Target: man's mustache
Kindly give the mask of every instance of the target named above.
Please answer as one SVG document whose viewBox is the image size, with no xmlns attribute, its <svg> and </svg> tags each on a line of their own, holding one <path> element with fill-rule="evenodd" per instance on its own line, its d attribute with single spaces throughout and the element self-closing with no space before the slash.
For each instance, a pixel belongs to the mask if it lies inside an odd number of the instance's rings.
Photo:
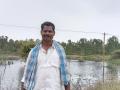
<svg viewBox="0 0 120 90">
<path fill-rule="evenodd" d="M 45 37 L 50 37 L 52 36 L 46 35 L 42 36 Z"/>
</svg>

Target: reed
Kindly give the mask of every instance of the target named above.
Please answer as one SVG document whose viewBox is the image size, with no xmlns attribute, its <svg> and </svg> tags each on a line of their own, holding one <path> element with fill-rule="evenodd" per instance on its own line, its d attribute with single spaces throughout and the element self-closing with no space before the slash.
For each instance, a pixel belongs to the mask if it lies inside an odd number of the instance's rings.
<svg viewBox="0 0 120 90">
<path fill-rule="evenodd" d="M 99 82 L 97 83 L 93 86 L 88 87 L 87 90 L 120 90 L 120 81 L 114 80 L 110 81 L 107 81 L 103 83 L 104 82 Z"/>
</svg>

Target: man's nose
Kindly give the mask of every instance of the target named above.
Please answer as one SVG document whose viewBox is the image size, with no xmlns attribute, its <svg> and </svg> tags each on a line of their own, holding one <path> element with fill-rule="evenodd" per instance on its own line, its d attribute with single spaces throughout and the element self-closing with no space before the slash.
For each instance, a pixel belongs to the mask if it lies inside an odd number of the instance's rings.
<svg viewBox="0 0 120 90">
<path fill-rule="evenodd" d="M 46 34 L 49 34 L 49 31 L 47 31 Z"/>
</svg>

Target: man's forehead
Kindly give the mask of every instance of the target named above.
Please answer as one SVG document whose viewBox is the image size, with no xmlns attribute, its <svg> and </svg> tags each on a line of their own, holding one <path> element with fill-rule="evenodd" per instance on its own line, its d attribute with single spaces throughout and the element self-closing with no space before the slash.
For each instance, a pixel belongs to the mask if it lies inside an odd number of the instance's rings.
<svg viewBox="0 0 120 90">
<path fill-rule="evenodd" d="M 43 30 L 49 29 L 47 30 L 53 30 L 52 26 L 46 26 L 46 24 L 43 28 Z"/>
<path fill-rule="evenodd" d="M 46 25 L 42 28 L 52 28 L 52 26 L 48 26 Z"/>
</svg>

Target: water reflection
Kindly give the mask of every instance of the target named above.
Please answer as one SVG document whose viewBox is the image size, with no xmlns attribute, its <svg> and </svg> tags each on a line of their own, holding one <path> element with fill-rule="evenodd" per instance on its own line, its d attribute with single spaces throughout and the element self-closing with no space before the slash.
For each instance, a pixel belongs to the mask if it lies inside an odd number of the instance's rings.
<svg viewBox="0 0 120 90">
<path fill-rule="evenodd" d="M 70 71 L 70 72 L 72 76 L 71 78 L 74 78 L 75 81 L 75 77 L 80 77 L 81 81 L 81 83 L 84 87 L 84 83 L 86 85 L 94 84 L 96 81 L 104 79 L 103 78 L 103 66 L 102 64 L 104 63 L 100 62 L 88 61 L 82 62 L 72 61 L 68 63 Z M 8 65 L 4 64 L 5 65 L 1 64 L 0 65 L 0 90 L 18 90 L 20 86 L 20 81 L 23 74 L 23 69 L 24 63 L 19 61 L 13 61 L 12 65 L 11 63 L 10 65 L 10 61 Z M 105 63 L 105 78 L 106 80 L 111 79 L 119 79 L 120 77 L 120 66 L 117 66 L 113 68 L 112 66 L 112 68 L 108 67 L 107 63 Z"/>
<path fill-rule="evenodd" d="M 103 63 L 101 62 L 88 61 L 82 62 L 75 62 L 74 60 L 70 62 L 69 63 L 70 67 L 69 67 L 72 78 L 73 82 L 79 78 L 80 78 L 80 82 L 78 83 L 80 83 L 82 88 L 84 88 L 81 90 L 85 90 L 83 89 L 88 86 L 93 85 L 97 82 L 99 81 L 103 81 Z M 119 68 L 120 66 L 114 66 L 114 69 L 113 67 L 109 68 L 108 68 L 109 66 L 108 65 L 110 64 L 104 63 L 104 81 L 109 80 L 111 80 L 115 79 L 113 80 L 117 79 L 116 80 L 120 79 L 119 76 L 120 78 L 120 68 Z M 77 79 L 74 78 L 76 77 Z"/>
<path fill-rule="evenodd" d="M 80 75 L 82 79 L 83 78 L 94 79 L 101 79 L 102 77 L 102 63 L 100 62 L 86 61 L 88 62 L 76 62 L 72 61 L 71 63 L 70 61 L 70 71 L 73 77 L 75 75 Z"/>
</svg>

